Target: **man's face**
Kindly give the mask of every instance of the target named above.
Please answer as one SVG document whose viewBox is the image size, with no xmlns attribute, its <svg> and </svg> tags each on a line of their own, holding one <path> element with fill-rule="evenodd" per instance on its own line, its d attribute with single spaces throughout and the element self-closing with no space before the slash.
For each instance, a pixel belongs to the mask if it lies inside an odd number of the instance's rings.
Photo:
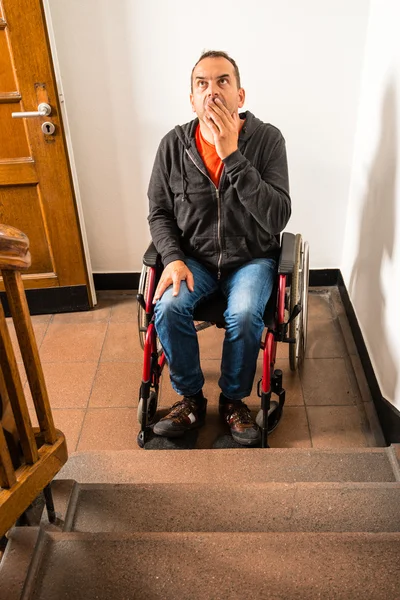
<svg viewBox="0 0 400 600">
<path fill-rule="evenodd" d="M 192 108 L 200 120 L 204 121 L 204 115 L 207 103 L 211 102 L 218 96 L 231 114 L 235 113 L 244 105 L 245 93 L 243 88 L 238 88 L 233 65 L 226 59 L 222 57 L 216 58 L 206 58 L 200 61 L 195 68 L 193 74 L 193 91 L 190 97 Z"/>
</svg>

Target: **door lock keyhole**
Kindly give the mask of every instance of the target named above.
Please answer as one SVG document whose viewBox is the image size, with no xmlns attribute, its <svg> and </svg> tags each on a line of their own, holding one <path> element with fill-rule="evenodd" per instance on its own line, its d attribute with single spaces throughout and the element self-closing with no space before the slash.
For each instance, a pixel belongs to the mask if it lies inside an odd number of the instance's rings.
<svg viewBox="0 0 400 600">
<path fill-rule="evenodd" d="M 54 133 L 55 129 L 55 127 L 53 123 L 49 122 L 44 122 L 41 127 L 44 134 L 47 135 L 51 135 Z"/>
</svg>

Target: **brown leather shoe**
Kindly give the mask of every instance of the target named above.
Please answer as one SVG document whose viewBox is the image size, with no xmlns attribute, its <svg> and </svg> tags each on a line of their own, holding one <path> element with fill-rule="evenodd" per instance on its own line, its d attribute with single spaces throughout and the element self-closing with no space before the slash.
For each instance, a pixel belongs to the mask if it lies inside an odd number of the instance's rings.
<svg viewBox="0 0 400 600">
<path fill-rule="evenodd" d="M 250 446 L 257 445 L 261 440 L 261 433 L 259 428 L 252 417 L 250 410 L 245 403 L 241 401 L 237 403 L 227 402 L 220 398 L 219 407 L 220 415 L 230 428 L 231 434 L 235 441 L 242 445 Z"/>
<path fill-rule="evenodd" d="M 152 431 L 157 435 L 168 437 L 182 437 L 186 431 L 202 426 L 205 422 L 207 399 L 203 397 L 201 401 L 196 401 L 191 397 L 184 397 L 174 404 L 171 408 L 168 414 L 155 424 Z"/>
</svg>

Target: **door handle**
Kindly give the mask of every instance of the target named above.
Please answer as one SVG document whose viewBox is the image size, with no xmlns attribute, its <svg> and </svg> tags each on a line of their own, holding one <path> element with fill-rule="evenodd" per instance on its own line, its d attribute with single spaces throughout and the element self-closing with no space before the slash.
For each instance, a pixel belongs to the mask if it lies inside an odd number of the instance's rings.
<svg viewBox="0 0 400 600">
<path fill-rule="evenodd" d="M 18 112 L 13 112 L 12 114 L 12 118 L 29 118 L 36 117 L 49 116 L 51 113 L 51 107 L 49 104 L 45 103 L 40 103 L 38 106 L 38 111 Z"/>
</svg>

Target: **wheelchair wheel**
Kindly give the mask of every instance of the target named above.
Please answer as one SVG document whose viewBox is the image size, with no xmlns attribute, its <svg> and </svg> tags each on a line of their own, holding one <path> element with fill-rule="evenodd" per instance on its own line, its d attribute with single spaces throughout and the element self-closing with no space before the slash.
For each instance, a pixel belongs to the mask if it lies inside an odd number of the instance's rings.
<svg viewBox="0 0 400 600">
<path fill-rule="evenodd" d="M 156 415 L 157 410 L 158 398 L 158 393 L 155 391 L 151 391 L 147 403 L 147 416 L 146 425 L 152 424 Z M 142 425 L 142 420 L 143 400 L 144 399 L 140 398 L 137 411 L 137 418 L 140 425 Z"/>
<path fill-rule="evenodd" d="M 289 355 L 290 369 L 293 371 L 297 370 L 302 363 L 304 359 L 306 349 L 307 339 L 308 303 L 309 260 L 309 247 L 307 242 L 303 242 L 301 234 L 296 234 L 295 263 L 292 275 L 292 279 L 290 291 L 290 308 L 289 313 L 290 315 L 296 305 L 300 303 L 301 309 L 301 313 L 289 324 L 289 336 L 297 341 L 289 346 Z"/>
<path fill-rule="evenodd" d="M 148 323 L 146 312 L 142 306 L 138 303 L 137 317 L 138 323 L 139 340 L 142 349 L 144 349 L 145 342 Z M 146 301 L 148 293 L 149 281 L 149 267 L 143 265 L 140 279 L 138 293 L 143 295 L 143 297 Z M 162 347 L 157 336 L 157 347 L 158 355 L 160 356 L 162 352 Z"/>
</svg>

